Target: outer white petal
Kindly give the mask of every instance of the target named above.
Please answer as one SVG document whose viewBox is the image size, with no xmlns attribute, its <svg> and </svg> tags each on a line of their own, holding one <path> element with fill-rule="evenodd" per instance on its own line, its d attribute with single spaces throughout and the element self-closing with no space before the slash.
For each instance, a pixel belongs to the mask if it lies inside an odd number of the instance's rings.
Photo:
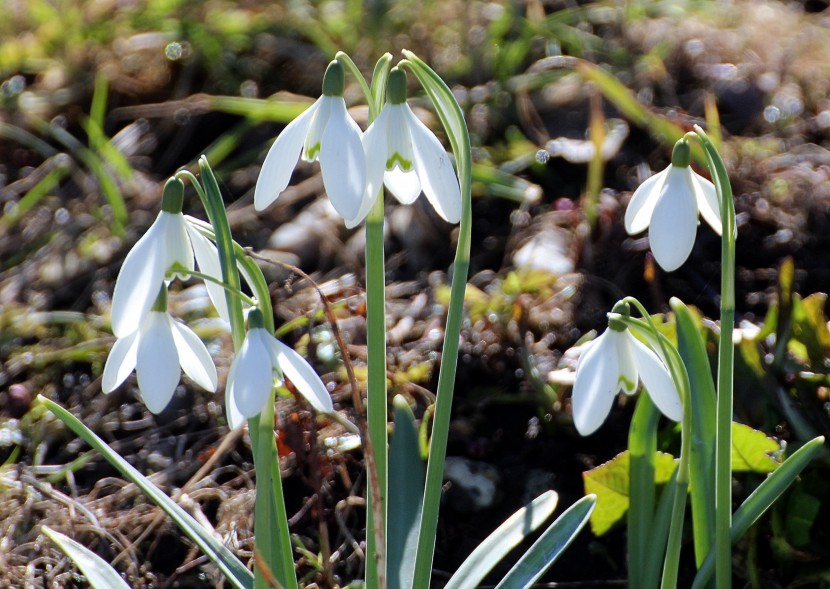
<svg viewBox="0 0 830 589">
<path fill-rule="evenodd" d="M 366 187 L 359 210 L 354 217 L 345 219 L 346 227 L 351 228 L 359 224 L 366 216 L 374 205 L 382 187 L 388 150 L 387 137 L 388 109 L 384 108 L 376 119 L 362 136 L 361 141 L 364 153 L 367 173 L 366 178 Z"/>
<path fill-rule="evenodd" d="M 114 334 L 120 339 L 136 331 L 154 303 L 162 286 L 166 269 L 164 252 L 166 227 L 170 220 L 169 216 L 161 212 L 149 229 L 129 252 L 124 261 L 115 284 L 112 303 L 112 326 Z"/>
<path fill-rule="evenodd" d="M 236 403 L 234 392 L 234 384 L 237 378 L 239 364 L 238 360 L 239 356 L 237 355 L 231 365 L 228 375 L 225 390 L 225 412 L 228 423 L 231 429 L 235 429 L 244 424 L 245 419 L 238 407 Z"/>
<path fill-rule="evenodd" d="M 417 173 L 414 169 L 410 171 L 406 172 L 396 166 L 393 170 L 387 171 L 384 175 L 384 184 L 401 204 L 408 205 L 413 203 L 421 193 L 421 184 Z"/>
<path fill-rule="evenodd" d="M 142 325 L 138 346 L 136 370 L 138 383 L 144 402 L 152 413 L 160 413 L 168 404 L 180 380 L 181 370 L 178 355 L 172 334 L 169 315 L 161 312 L 151 311 Z"/>
<path fill-rule="evenodd" d="M 697 203 L 690 177 L 686 175 L 684 169 L 672 166 L 666 179 L 663 190 L 654 209 L 649 229 L 649 238 L 650 246 L 657 262 L 665 271 L 673 271 L 685 262 L 692 250 L 697 231 L 698 219 Z"/>
<path fill-rule="evenodd" d="M 117 339 L 112 348 L 105 364 L 102 380 L 102 390 L 106 394 L 111 392 L 123 383 L 136 366 L 136 362 L 139 336 L 139 331 L 138 330 L 125 337 Z"/>
<path fill-rule="evenodd" d="M 222 280 L 222 272 L 218 252 L 214 244 L 188 222 L 187 230 L 199 270 L 201 272 Z M 225 289 L 216 283 L 206 280 L 205 284 L 211 301 L 222 319 L 229 323 L 230 319 L 225 294 Z"/>
<path fill-rule="evenodd" d="M 319 98 L 314 104 L 288 124 L 272 145 L 266 157 L 256 184 L 254 197 L 255 209 L 263 210 L 276 200 L 280 193 L 287 187 L 302 150 L 311 123 L 320 102 Z"/>
<path fill-rule="evenodd" d="M 619 389 L 619 362 L 614 331 L 609 329 L 596 339 L 581 356 L 578 362 L 572 396 L 573 419 L 577 430 L 583 436 L 589 435 L 598 429 L 609 413 L 614 399 Z"/>
<path fill-rule="evenodd" d="M 637 188 L 628 204 L 625 215 L 625 227 L 628 234 L 633 235 L 642 232 L 649 226 L 655 206 L 661 193 L 664 181 L 671 166 L 650 177 Z"/>
<path fill-rule="evenodd" d="M 642 381 L 648 393 L 660 411 L 669 418 L 679 422 L 682 418 L 682 404 L 676 388 L 666 367 L 656 354 L 631 334 L 626 332 L 633 355 L 637 364 Z"/>
<path fill-rule="evenodd" d="M 324 412 L 333 412 L 333 405 L 328 391 L 318 375 L 305 359 L 290 347 L 275 338 L 270 338 L 280 369 L 284 374 L 317 411 Z"/>
<path fill-rule="evenodd" d="M 168 316 L 181 367 L 187 375 L 204 389 L 213 392 L 217 389 L 217 375 L 215 365 L 205 345 L 193 331 L 185 325 L 174 320 Z"/>
<path fill-rule="evenodd" d="M 334 207 L 343 218 L 351 220 L 355 218 L 360 210 L 366 188 L 366 161 L 362 144 L 360 129 L 347 113 L 343 98 L 323 97 L 331 101 L 331 115 L 323 133 L 319 157 L 324 186 Z"/>
<path fill-rule="evenodd" d="M 720 206 L 715 188 L 712 182 L 691 171 L 692 181 L 696 189 L 695 191 L 697 203 L 700 213 L 706 221 L 718 235 L 722 235 L 722 222 L 720 212 Z"/>
<path fill-rule="evenodd" d="M 272 361 L 266 338 L 269 334 L 263 328 L 256 328 L 250 330 L 233 363 L 232 370 L 233 374 L 229 376 L 228 385 L 233 404 L 244 418 L 251 418 L 261 413 L 270 396 L 274 381 Z"/>
<path fill-rule="evenodd" d="M 629 395 L 633 395 L 637 390 L 639 379 L 638 366 L 629 344 L 630 334 L 627 330 L 624 332 L 615 332 L 614 337 L 616 341 L 616 350 L 618 355 L 619 367 L 619 390 Z"/>
<path fill-rule="evenodd" d="M 449 156 L 442 145 L 435 136 L 407 107 L 406 112 L 411 136 L 414 148 L 415 166 L 425 195 L 440 216 L 449 223 L 459 223 L 461 216 L 461 195 L 459 182 Z"/>
<path fill-rule="evenodd" d="M 194 269 L 194 254 L 192 245 L 187 230 L 187 224 L 183 214 L 179 213 L 169 213 L 162 211 L 161 215 L 169 216 L 169 221 L 166 226 L 165 237 L 165 269 L 168 270 L 176 264 L 180 265 L 191 271 Z"/>
</svg>

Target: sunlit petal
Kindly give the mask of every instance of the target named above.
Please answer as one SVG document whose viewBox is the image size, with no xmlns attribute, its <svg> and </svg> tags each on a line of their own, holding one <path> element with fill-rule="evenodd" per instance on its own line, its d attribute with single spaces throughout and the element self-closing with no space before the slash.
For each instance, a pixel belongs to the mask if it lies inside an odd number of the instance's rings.
<svg viewBox="0 0 830 589">
<path fill-rule="evenodd" d="M 193 331 L 185 325 L 174 320 L 168 316 L 172 331 L 174 341 L 178 354 L 181 367 L 190 378 L 205 390 L 212 392 L 216 391 L 217 381 L 217 375 L 214 363 L 205 345 Z"/>
<path fill-rule="evenodd" d="M 608 415 L 619 387 L 618 380 L 619 372 L 618 355 L 614 345 L 614 337 L 609 329 L 596 339 L 583 353 L 578 363 L 572 397 L 573 418 L 577 431 L 585 437 L 598 429 Z"/>
<path fill-rule="evenodd" d="M 287 125 L 271 146 L 263 164 L 255 188 L 254 201 L 256 210 L 263 210 L 276 200 L 280 193 L 287 187 L 302 150 L 311 123 L 320 101 L 318 101 Z"/>
<path fill-rule="evenodd" d="M 655 353 L 628 332 L 626 332 L 633 355 L 639 370 L 640 376 L 647 391 L 653 401 L 660 411 L 669 418 L 679 422 L 682 418 L 682 404 L 678 393 L 667 368 Z"/>
<path fill-rule="evenodd" d="M 421 184 L 419 180 L 418 173 L 414 170 L 405 173 L 401 168 L 396 167 L 384 174 L 384 184 L 401 204 L 408 205 L 413 203 L 421 193 Z"/>
<path fill-rule="evenodd" d="M 383 109 L 377 119 L 373 122 L 362 136 L 361 140 L 364 152 L 367 172 L 366 179 L 366 189 L 363 195 L 360 207 L 354 218 L 345 218 L 345 223 L 348 228 L 356 226 L 364 220 L 379 196 L 382 187 L 387 150 L 387 133 L 388 109 Z"/>
<path fill-rule="evenodd" d="M 191 241 L 197 265 L 200 272 L 212 276 L 221 281 L 222 273 L 218 252 L 214 244 L 188 222 L 187 231 Z M 220 317 L 227 322 L 231 322 L 228 310 L 224 288 L 215 282 L 204 280 L 210 298 Z"/>
<path fill-rule="evenodd" d="M 625 227 L 628 234 L 633 235 L 642 232 L 649 226 L 655 206 L 658 200 L 665 179 L 670 168 L 668 168 L 652 176 L 640 185 L 634 193 L 628 205 L 625 215 Z"/>
<path fill-rule="evenodd" d="M 331 115 L 323 134 L 319 159 L 325 188 L 334 207 L 344 219 L 355 219 L 360 211 L 366 187 L 366 162 L 361 139 L 361 130 L 348 114 L 343 99 L 324 97 L 331 99 Z"/>
<path fill-rule="evenodd" d="M 619 367 L 619 390 L 629 395 L 635 394 L 638 384 L 638 367 L 629 344 L 630 333 L 626 330 L 623 332 L 615 332 L 612 334 L 615 340 L 615 347 L 618 355 Z"/>
<path fill-rule="evenodd" d="M 273 369 L 269 350 L 264 339 L 268 334 L 264 329 L 256 328 L 250 330 L 232 365 L 233 379 L 229 378 L 228 385 L 231 389 L 233 403 L 243 418 L 251 418 L 261 413 L 269 399 L 273 385 Z"/>
<path fill-rule="evenodd" d="M 697 204 L 701 215 L 718 235 L 722 235 L 722 224 L 719 201 L 717 195 L 715 187 L 712 182 L 691 171 L 690 176 L 695 188 Z"/>
<path fill-rule="evenodd" d="M 181 374 L 180 364 L 167 313 L 151 311 L 142 325 L 138 347 L 136 369 L 138 384 L 144 402 L 152 413 L 159 413 L 168 405 L 179 382 Z"/>
<path fill-rule="evenodd" d="M 273 337 L 272 341 L 279 366 L 285 377 L 289 379 L 299 391 L 318 412 L 329 412 L 333 411 L 332 401 L 328 391 L 317 374 L 304 358 L 290 347 Z"/>
<path fill-rule="evenodd" d="M 407 108 L 407 118 L 414 148 L 415 164 L 424 194 L 440 216 L 449 223 L 459 223 L 461 216 L 461 196 L 459 182 L 449 156 L 434 134 Z"/>
<path fill-rule="evenodd" d="M 169 217 L 169 221 L 166 225 L 164 249 L 165 259 L 165 267 L 166 271 L 177 265 L 182 267 L 189 271 L 194 270 L 194 254 L 190 239 L 187 232 L 187 224 L 182 213 L 169 213 L 162 211 L 161 214 Z M 189 278 L 186 275 L 180 278 Z"/>
<path fill-rule="evenodd" d="M 128 253 L 123 263 L 115 285 L 112 303 L 112 332 L 119 338 L 124 337 L 136 331 L 154 303 L 162 286 L 166 269 L 164 251 L 166 227 L 170 220 L 169 215 L 162 212 L 144 235 Z"/>
<path fill-rule="evenodd" d="M 672 166 L 664 186 L 663 191 L 655 207 L 649 227 L 649 238 L 650 246 L 657 262 L 665 271 L 673 271 L 685 262 L 692 250 L 697 231 L 698 214 L 696 199 L 690 183 L 683 176 L 683 169 Z"/>
<path fill-rule="evenodd" d="M 139 331 L 138 330 L 125 337 L 117 339 L 108 356 L 105 365 L 102 380 L 102 389 L 104 393 L 110 393 L 124 382 L 131 372 L 135 369 L 138 347 Z"/>
</svg>

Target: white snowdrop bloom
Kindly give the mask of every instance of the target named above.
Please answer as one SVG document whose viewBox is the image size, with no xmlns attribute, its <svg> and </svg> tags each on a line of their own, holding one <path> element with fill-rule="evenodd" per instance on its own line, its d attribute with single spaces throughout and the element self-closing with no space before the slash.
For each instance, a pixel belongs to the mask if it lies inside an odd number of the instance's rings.
<svg viewBox="0 0 830 589">
<path fill-rule="evenodd" d="M 607 330 L 592 342 L 582 354 L 578 362 L 572 396 L 573 419 L 577 431 L 584 436 L 590 435 L 599 428 L 609 413 L 615 397 L 621 391 L 630 395 L 636 391 L 638 380 L 642 380 L 646 390 L 660 411 L 675 422 L 682 419 L 682 407 L 679 394 L 667 368 L 659 357 L 648 347 L 633 336 L 623 323 L 611 319 Z"/>
<path fill-rule="evenodd" d="M 167 311 L 166 287 L 162 287 L 154 306 L 146 315 L 137 329 L 128 335 L 118 338 L 107 359 L 103 373 L 102 388 L 104 393 L 110 393 L 124 382 L 131 372 L 135 370 L 142 397 L 149 410 L 154 413 L 159 413 L 168 405 L 180 380 L 182 370 L 201 387 L 212 392 L 217 388 L 217 373 L 209 353 L 204 344 L 192 330 L 183 324 L 174 320 Z"/>
<path fill-rule="evenodd" d="M 172 177 L 165 186 L 161 211 L 152 225 L 133 247 L 125 258 L 116 281 L 112 302 L 112 328 L 115 336 L 122 338 L 136 332 L 158 296 L 160 287 L 179 269 L 184 276 L 193 269 L 196 264 L 202 273 L 220 278 L 222 274 L 217 250 L 214 244 L 187 221 L 181 211 L 184 187 L 182 181 Z M 223 287 L 206 280 L 209 296 L 223 320 L 229 321 Z"/>
<path fill-rule="evenodd" d="M 364 219 L 375 202 L 384 184 L 401 204 L 411 204 L 423 192 L 438 214 L 447 222 L 456 223 L 460 222 L 462 201 L 458 178 L 448 154 L 437 138 L 415 115 L 406 102 L 406 76 L 402 69 L 395 68 L 390 72 L 387 94 L 387 102 L 378 116 L 363 136 L 363 143 L 367 165 L 367 187 L 361 208 L 356 216 L 346 219 L 346 226 L 351 227 L 357 225 Z"/>
<path fill-rule="evenodd" d="M 242 425 L 244 421 L 261 413 L 270 398 L 275 377 L 280 380 L 287 378 L 318 412 L 333 412 L 333 406 L 329 393 L 322 381 L 307 361 L 290 347 L 277 340 L 263 325 L 263 319 L 260 309 L 253 308 L 249 315 L 249 328 L 245 339 L 232 363 L 228 376 L 226 388 L 226 412 L 230 427 L 234 429 Z"/>
<path fill-rule="evenodd" d="M 657 262 L 665 271 L 674 271 L 686 261 L 694 245 L 700 214 L 719 236 L 722 232 L 722 226 L 719 203 L 714 184 L 695 173 L 690 166 L 690 145 L 685 138 L 676 143 L 672 156 L 672 165 L 645 181 L 633 194 L 625 214 L 625 226 L 628 233 L 634 235 L 648 228 L 650 246 Z"/>
<path fill-rule="evenodd" d="M 288 185 L 299 157 L 309 162 L 319 159 L 324 186 L 333 206 L 344 219 L 351 219 L 358 213 L 364 193 L 366 180 L 366 164 L 361 142 L 361 130 L 348 114 L 343 96 L 345 75 L 343 65 L 333 60 L 326 71 L 323 84 L 323 95 L 310 107 L 288 125 L 277 138 L 268 152 L 256 184 L 254 199 L 256 210 L 263 210 L 276 200 Z"/>
</svg>

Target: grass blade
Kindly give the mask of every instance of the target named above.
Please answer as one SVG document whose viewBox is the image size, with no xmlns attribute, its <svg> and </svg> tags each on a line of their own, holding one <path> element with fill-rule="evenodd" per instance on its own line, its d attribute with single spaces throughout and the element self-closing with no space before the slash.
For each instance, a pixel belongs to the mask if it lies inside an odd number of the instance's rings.
<svg viewBox="0 0 830 589">
<path fill-rule="evenodd" d="M 73 561 L 93 589 L 129 589 L 129 586 L 112 566 L 100 557 L 82 545 L 68 537 L 44 525 L 41 529 L 45 535 L 53 541 L 67 557 Z"/>
<path fill-rule="evenodd" d="M 496 589 L 505 589 L 526 588 L 532 586 L 563 552 L 570 544 L 587 522 L 596 503 L 596 495 L 587 495 L 574 504 L 559 517 L 542 535 L 531 547 L 508 573 L 497 586 Z"/>
<path fill-rule="evenodd" d="M 79 420 L 58 404 L 42 396 L 38 396 L 38 401 L 43 404 L 70 429 L 95 449 L 126 478 L 136 485 L 151 500 L 164 510 L 176 524 L 224 574 L 233 586 L 239 589 L 251 589 L 253 585 L 253 575 L 235 555 L 215 538 L 166 494 L 140 473 Z"/>
<path fill-rule="evenodd" d="M 476 589 L 484 578 L 503 557 L 550 517 L 558 504 L 558 494 L 553 491 L 547 491 L 513 514 L 480 544 L 475 549 L 455 572 L 444 589 Z"/>
</svg>

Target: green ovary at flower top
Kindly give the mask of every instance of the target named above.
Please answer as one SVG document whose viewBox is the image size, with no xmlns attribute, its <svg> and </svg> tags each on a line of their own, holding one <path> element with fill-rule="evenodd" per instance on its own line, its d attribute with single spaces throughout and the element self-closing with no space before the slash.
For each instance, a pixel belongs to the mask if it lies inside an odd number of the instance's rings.
<svg viewBox="0 0 830 589">
<path fill-rule="evenodd" d="M 666 366 L 652 350 L 634 337 L 623 323 L 611 315 L 609 319 L 609 327 L 605 332 L 588 345 L 578 361 L 572 396 L 573 415 L 574 423 L 579 433 L 585 437 L 598 429 L 609 413 L 614 399 L 618 392 L 622 391 L 630 395 L 636 391 L 638 380 L 642 379 L 645 388 L 660 411 L 670 419 L 678 422 L 682 417 L 682 407 L 679 394 Z M 612 313 L 628 315 L 628 304 L 619 302 Z"/>
<path fill-rule="evenodd" d="M 696 235 L 699 213 L 720 236 L 722 229 L 719 203 L 714 185 L 694 172 L 690 166 L 691 149 L 687 138 L 682 138 L 675 145 L 670 166 L 647 180 L 636 190 L 632 197 L 625 214 L 625 226 L 628 233 L 632 235 L 648 229 L 650 246 L 659 265 L 666 271 L 672 271 L 680 267 L 691 253 Z"/>
<path fill-rule="evenodd" d="M 286 376 L 317 411 L 326 412 L 333 412 L 333 405 L 327 389 L 311 366 L 295 351 L 275 338 L 264 326 L 262 312 L 254 307 L 249 314 L 249 328 L 245 339 L 230 368 L 226 388 L 226 409 L 229 425 L 234 429 L 242 425 L 246 420 L 260 414 L 270 399 L 275 375 L 281 380 Z"/>
<path fill-rule="evenodd" d="M 387 101 L 378 117 L 367 130 L 363 137 L 367 166 L 367 192 L 360 211 L 356 217 L 346 221 L 347 226 L 354 226 L 361 222 L 373 205 L 384 184 L 401 204 L 411 204 L 423 192 L 438 214 L 447 222 L 458 223 L 461 217 L 461 196 L 459 183 L 450 158 L 437 138 L 414 114 L 406 102 L 406 76 L 403 70 L 395 68 L 389 73 Z"/>
<path fill-rule="evenodd" d="M 194 260 L 202 273 L 217 277 L 221 276 L 219 257 L 215 246 L 185 219 L 182 210 L 184 185 L 178 178 L 172 178 L 165 184 L 161 212 L 148 230 L 129 252 L 123 263 L 116 281 L 112 303 L 112 330 L 117 337 L 124 338 L 138 330 L 157 297 L 160 288 L 168 278 L 168 274 L 178 269 L 185 273 L 194 270 Z M 208 281 L 207 287 L 210 298 L 222 318 L 228 320 L 223 287 Z"/>
<path fill-rule="evenodd" d="M 132 371 L 136 371 L 138 384 L 143 400 L 152 413 L 159 413 L 168 405 L 180 380 L 182 370 L 201 387 L 212 392 L 217 388 L 217 373 L 209 352 L 195 333 L 185 325 L 174 320 L 167 311 L 167 287 L 162 285 L 153 306 L 143 318 L 138 328 L 131 333 L 118 339 L 107 358 L 102 379 L 103 393 L 109 393 L 122 384 Z"/>
<path fill-rule="evenodd" d="M 299 157 L 309 162 L 319 159 L 324 186 L 333 206 L 344 219 L 353 219 L 360 209 L 366 184 L 366 164 L 361 142 L 361 130 L 348 114 L 343 96 L 345 71 L 343 65 L 333 60 L 326 71 L 323 84 L 323 95 L 310 107 L 286 127 L 272 145 L 263 164 L 255 189 L 255 209 L 262 210 L 269 206 L 287 187 Z"/>
</svg>

